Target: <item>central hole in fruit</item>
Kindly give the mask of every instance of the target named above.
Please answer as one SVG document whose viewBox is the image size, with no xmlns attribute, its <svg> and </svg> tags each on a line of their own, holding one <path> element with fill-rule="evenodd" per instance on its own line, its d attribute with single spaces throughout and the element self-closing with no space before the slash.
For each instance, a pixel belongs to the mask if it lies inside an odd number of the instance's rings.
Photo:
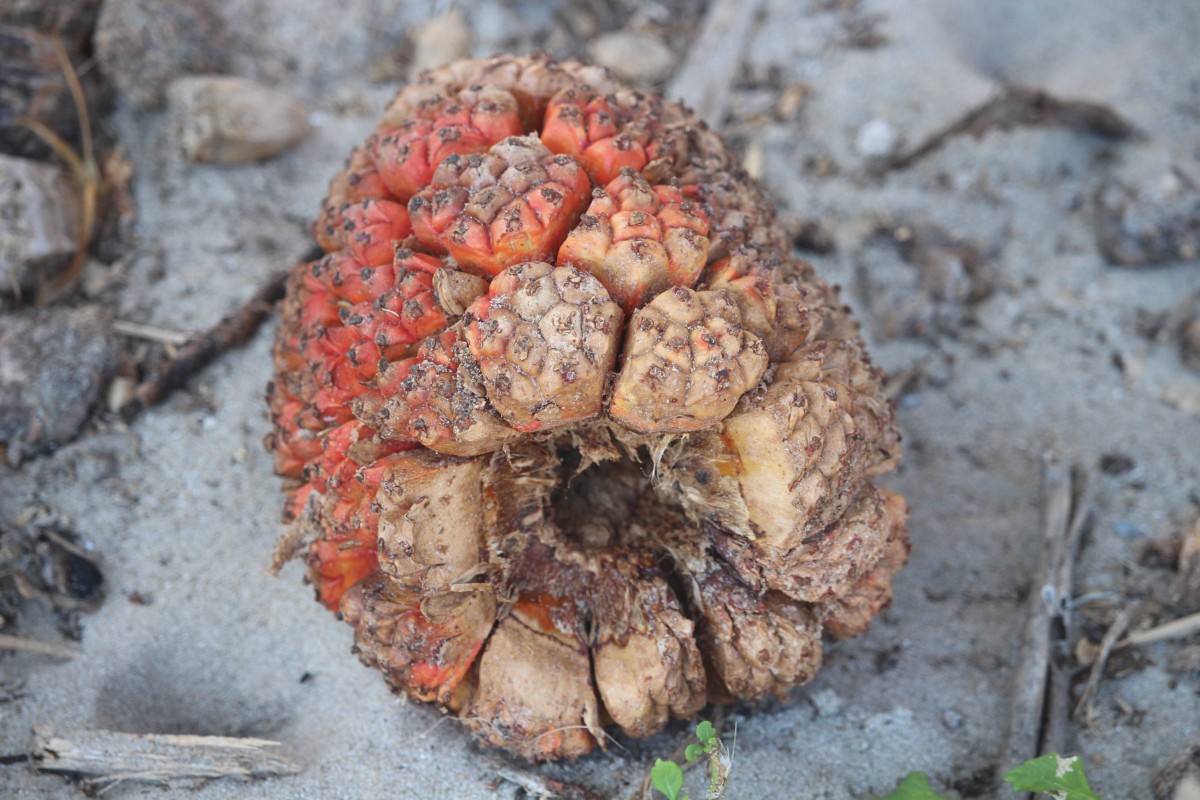
<svg viewBox="0 0 1200 800">
<path fill-rule="evenodd" d="M 619 543 L 621 534 L 628 526 L 640 498 L 651 486 L 640 462 L 629 457 L 592 464 L 580 473 L 581 455 L 575 448 L 559 448 L 561 463 L 561 484 L 551 499 L 550 516 L 565 537 L 587 549 L 608 547 Z"/>
</svg>

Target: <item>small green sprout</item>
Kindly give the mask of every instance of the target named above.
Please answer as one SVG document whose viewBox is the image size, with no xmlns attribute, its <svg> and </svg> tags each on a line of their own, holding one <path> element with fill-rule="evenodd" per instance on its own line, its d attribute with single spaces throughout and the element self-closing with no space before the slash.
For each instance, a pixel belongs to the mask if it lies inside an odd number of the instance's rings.
<svg viewBox="0 0 1200 800">
<path fill-rule="evenodd" d="M 701 721 L 696 729 L 697 742 L 689 743 L 685 749 L 685 757 L 688 763 L 693 763 L 706 754 L 709 761 L 709 785 L 705 795 L 706 800 L 719 800 L 724 797 L 731 762 L 713 724 L 708 721 Z M 688 800 L 689 795 L 683 788 L 683 770 L 675 761 L 657 759 L 650 776 L 654 788 L 671 800 Z"/>
<path fill-rule="evenodd" d="M 1047 795 L 1054 800 L 1101 800 L 1089 787 L 1079 756 L 1064 757 L 1051 753 L 1026 762 L 1005 773 L 1004 780 L 1012 785 L 1015 791 L 1023 793 L 1038 793 Z M 891 794 L 876 800 L 951 800 L 946 796 L 935 792 L 930 786 L 927 776 L 921 772 L 910 772 Z"/>
<path fill-rule="evenodd" d="M 1091 789 L 1084 774 L 1082 762 L 1078 756 L 1064 757 L 1051 753 L 1026 762 L 1008 771 L 1003 777 L 1016 792 L 1045 794 L 1052 800 L 1101 800 Z M 694 732 L 698 741 L 688 743 L 684 752 L 687 763 L 696 763 L 703 755 L 708 757 L 710 770 L 709 783 L 704 800 L 723 800 L 731 762 L 712 722 L 702 720 Z M 657 759 L 649 777 L 654 788 L 669 800 L 691 800 L 684 786 L 683 768 L 674 761 Z M 904 777 L 893 792 L 876 800 L 954 800 L 949 796 L 938 793 L 931 786 L 926 773 L 914 771 Z"/>
<path fill-rule="evenodd" d="M 1042 793 L 1049 795 L 1054 800 L 1101 800 L 1090 787 L 1084 774 L 1081 759 L 1077 756 L 1063 757 L 1054 752 L 1021 764 L 1005 774 L 1004 780 L 1012 785 L 1016 791 Z"/>
<path fill-rule="evenodd" d="M 910 772 L 900 783 L 892 793 L 877 800 L 952 800 L 946 796 L 935 792 L 930 786 L 927 775 L 923 772 Z"/>
<path fill-rule="evenodd" d="M 655 788 L 670 800 L 686 800 L 687 794 L 683 789 L 683 775 L 681 767 L 673 761 L 658 759 L 651 771 L 651 779 Z"/>
</svg>

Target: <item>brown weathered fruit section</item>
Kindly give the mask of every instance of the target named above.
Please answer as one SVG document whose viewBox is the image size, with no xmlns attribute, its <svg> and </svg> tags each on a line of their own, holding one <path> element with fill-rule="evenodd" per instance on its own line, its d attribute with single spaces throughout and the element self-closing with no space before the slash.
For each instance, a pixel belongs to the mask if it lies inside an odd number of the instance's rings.
<svg viewBox="0 0 1200 800">
<path fill-rule="evenodd" d="M 606 726 L 641 738 L 714 702 L 780 696 L 817 675 L 824 637 L 856 636 L 891 599 L 891 580 L 908 556 L 904 499 L 874 484 L 901 456 L 893 411 L 848 311 L 808 265 L 791 258 L 768 205 L 716 136 L 680 106 L 620 86 L 604 70 L 539 57 L 461 61 L 423 75 L 394 99 L 378 128 L 337 173 L 313 231 L 328 255 L 294 272 L 275 349 L 277 375 L 270 392 L 277 469 L 287 480 L 290 541 L 304 540 L 318 598 L 354 626 L 357 652 L 401 693 L 443 706 L 485 742 L 536 760 L 578 756 L 604 743 Z"/>
</svg>

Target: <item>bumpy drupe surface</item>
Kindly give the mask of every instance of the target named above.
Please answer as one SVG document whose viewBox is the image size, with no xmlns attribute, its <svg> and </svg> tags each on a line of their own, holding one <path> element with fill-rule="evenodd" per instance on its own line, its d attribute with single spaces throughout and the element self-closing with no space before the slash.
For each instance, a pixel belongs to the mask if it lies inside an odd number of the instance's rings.
<svg viewBox="0 0 1200 800">
<path fill-rule="evenodd" d="M 537 760 L 580 755 L 602 742 L 606 724 L 642 737 L 712 701 L 757 700 L 812 679 L 821 664 L 822 636 L 856 636 L 891 599 L 891 578 L 908 556 L 904 500 L 872 483 L 900 457 L 894 416 L 848 312 L 808 265 L 792 258 L 760 193 L 731 161 L 722 141 L 680 106 L 620 86 L 603 70 L 530 57 L 452 63 L 399 92 L 378 128 L 335 177 L 313 232 L 328 255 L 295 269 L 275 347 L 276 378 L 269 393 L 277 471 L 286 478 L 288 541 L 304 547 L 319 600 L 355 626 L 357 651 L 399 691 L 454 711 L 484 741 Z"/>
</svg>

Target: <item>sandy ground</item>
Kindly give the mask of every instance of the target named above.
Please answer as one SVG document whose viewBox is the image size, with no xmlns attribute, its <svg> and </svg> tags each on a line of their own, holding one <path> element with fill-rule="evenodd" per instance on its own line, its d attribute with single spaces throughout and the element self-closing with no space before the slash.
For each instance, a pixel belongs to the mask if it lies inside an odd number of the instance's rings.
<svg viewBox="0 0 1200 800">
<path fill-rule="evenodd" d="M 1100 472 L 1096 511 L 1077 569 L 1077 596 L 1098 593 L 1084 630 L 1097 639 L 1118 606 L 1148 596 L 1172 576 L 1140 561 L 1146 544 L 1180 535 L 1200 507 L 1200 375 L 1183 368 L 1177 344 L 1148 339 L 1140 323 L 1200 290 L 1195 261 L 1128 269 L 1105 262 L 1095 236 L 1096 193 L 1107 179 L 1157 186 L 1165 163 L 1195 171 L 1200 154 L 1200 5 L 1136 0 L 988 3 L 951 0 L 769 1 L 750 31 L 724 126 L 790 219 L 822 220 L 834 248 L 808 254 L 858 309 L 878 363 L 907 380 L 899 396 L 907 458 L 889 483 L 911 502 L 912 560 L 897 582 L 895 603 L 864 637 L 832 646 L 821 674 L 786 704 L 730 711 L 725 731 L 737 745 L 729 798 L 863 798 L 887 793 L 908 770 L 927 770 L 937 788 L 986 798 L 1004 734 L 1018 635 L 1036 567 L 1041 461 L 1048 450 L 1087 467 L 1123 455 L 1129 468 Z M 300 776 L 256 783 L 215 782 L 194 790 L 117 786 L 107 797 L 276 798 L 481 798 L 522 796 L 498 778 L 465 732 L 427 708 L 400 703 L 349 651 L 352 631 L 313 603 L 296 564 L 274 578 L 267 570 L 277 530 L 279 494 L 261 439 L 268 429 L 262 395 L 269 372 L 270 327 L 127 428 L 108 420 L 53 454 L 1 472 L 0 515 L 11 519 L 36 502 L 65 515 L 99 555 L 108 582 L 108 602 L 84 620 L 81 656 L 62 663 L 24 654 L 0 662 L 6 680 L 22 680 L 21 697 L 0 706 L 0 755 L 24 752 L 36 724 L 142 732 L 250 735 L 274 739 L 306 767 Z M 403 69 L 393 57 L 418 24 L 444 9 L 421 3 L 354 0 L 332 14 L 319 2 L 231 0 L 218 8 L 233 36 L 231 70 L 275 85 L 307 104 L 313 129 L 306 141 L 279 159 L 247 167 L 196 166 L 182 161 L 164 114 L 119 107 L 108 120 L 135 168 L 138 251 L 111 269 L 125 284 L 117 316 L 180 330 L 201 330 L 247 299 L 270 273 L 308 248 L 305 230 L 335 166 L 369 130 Z M 1094 788 L 1105 798 L 1148 797 L 1154 772 L 1184 744 L 1200 741 L 1200 670 L 1171 666 L 1184 641 L 1150 646 L 1101 686 L 1091 726 L 1071 728 Z M 906 150 L 991 96 L 1004 81 L 1107 105 L 1129 119 L 1144 136 L 1116 143 L 1076 129 L 1037 126 L 956 138 L 906 169 L 881 172 L 864 153 Z M 568 55 L 583 51 L 583 40 L 561 24 L 600 3 L 488 1 L 467 15 L 474 54 L 547 45 Z M 610 797 L 631 797 L 656 757 L 671 754 L 686 732 L 679 723 L 648 742 L 621 741 L 605 753 L 546 770 Z M 966 293 L 919 291 L 917 270 L 894 240 L 938 229 L 979 256 Z M 68 799 L 80 793 L 72 782 L 17 764 L 0 766 L 0 796 Z M 650 2 L 627 22 L 662 34 L 679 56 L 697 27 Z M 621 10 L 597 18 L 598 33 L 626 22 Z M 803 100 L 793 114 L 776 113 L 789 88 Z M 34 614 L 31 633 L 52 628 Z"/>
</svg>

